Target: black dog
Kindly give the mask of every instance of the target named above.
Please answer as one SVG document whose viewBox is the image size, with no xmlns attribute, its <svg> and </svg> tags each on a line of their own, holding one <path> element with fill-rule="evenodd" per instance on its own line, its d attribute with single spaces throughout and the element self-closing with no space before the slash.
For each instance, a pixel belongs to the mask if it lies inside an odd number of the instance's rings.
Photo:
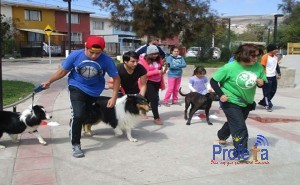
<svg viewBox="0 0 300 185">
<path fill-rule="evenodd" d="M 181 87 L 179 90 L 179 94 L 182 96 L 185 96 L 185 102 L 184 119 L 187 120 L 187 121 L 186 125 L 190 125 L 191 121 L 192 118 L 194 114 L 198 109 L 205 110 L 206 119 L 208 124 L 208 125 L 212 125 L 212 124 L 209 119 L 209 113 L 212 103 L 212 101 L 219 101 L 219 96 L 215 93 L 208 93 L 205 95 L 195 92 L 191 92 L 187 94 L 183 94 L 181 91 Z M 189 117 L 187 117 L 187 111 L 191 103 L 192 106 L 189 112 Z"/>
<path fill-rule="evenodd" d="M 46 144 L 47 144 L 44 140 L 39 134 L 37 130 L 38 126 L 40 125 L 42 121 L 48 119 L 44 107 L 39 105 L 35 105 L 31 109 L 27 109 L 25 110 L 21 113 L 6 111 L 0 111 L 0 138 L 2 137 L 3 133 L 8 133 L 11 138 L 12 138 L 13 142 L 18 142 L 17 138 L 18 134 L 26 133 L 30 133 L 36 136 L 40 143 L 45 145 Z M 0 148 L 5 148 L 5 146 L 1 145 L 0 144 Z"/>
</svg>

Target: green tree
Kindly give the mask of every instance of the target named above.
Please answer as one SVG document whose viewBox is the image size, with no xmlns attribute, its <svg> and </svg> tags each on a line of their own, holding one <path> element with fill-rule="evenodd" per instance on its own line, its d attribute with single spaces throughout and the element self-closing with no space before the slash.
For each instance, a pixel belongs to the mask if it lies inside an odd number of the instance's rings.
<svg viewBox="0 0 300 185">
<path fill-rule="evenodd" d="M 266 41 L 265 37 L 266 33 L 265 30 L 266 32 L 267 27 L 259 25 L 253 24 L 248 24 L 246 28 L 246 31 L 238 35 L 238 39 L 244 41 L 262 42 L 264 42 Z"/>
<path fill-rule="evenodd" d="M 10 24 L 7 22 L 3 20 L 5 20 L 5 16 L 4 14 L 0 14 L 1 20 L 1 29 L 0 27 L 1 31 L 2 36 L 1 34 L 1 36 L 3 39 L 8 38 L 10 37 L 9 32 L 10 34 Z"/>
<path fill-rule="evenodd" d="M 14 47 L 13 32 L 11 30 L 11 23 L 6 19 L 5 15 L 1 14 L 0 13 L 1 21 L 1 36 L 0 41 L 2 44 L 1 51 L 1 55 L 4 55 L 8 53 L 11 54 L 14 52 L 12 52 Z"/>
<path fill-rule="evenodd" d="M 300 42 L 300 26 L 299 28 L 300 22 L 300 2 L 295 2 L 295 3 L 291 10 L 290 14 L 285 16 L 285 19 L 282 25 L 279 26 L 278 33 L 278 40 L 279 46 L 284 47 L 286 47 L 288 42 Z"/>
<path fill-rule="evenodd" d="M 296 0 L 282 0 L 282 4 L 278 4 L 278 10 L 281 10 L 284 14 L 291 13 L 293 8 L 297 3 Z"/>
<path fill-rule="evenodd" d="M 112 25 L 117 26 L 123 25 L 132 26 L 134 32 L 140 37 L 147 35 L 156 35 L 163 39 L 178 36 L 181 32 L 183 45 L 192 40 L 199 40 L 199 35 L 206 35 L 214 32 L 214 25 L 215 13 L 210 10 L 210 0 L 179 0 L 175 1 L 171 0 L 93 0 L 93 5 L 99 6 L 102 9 L 110 10 Z"/>
</svg>

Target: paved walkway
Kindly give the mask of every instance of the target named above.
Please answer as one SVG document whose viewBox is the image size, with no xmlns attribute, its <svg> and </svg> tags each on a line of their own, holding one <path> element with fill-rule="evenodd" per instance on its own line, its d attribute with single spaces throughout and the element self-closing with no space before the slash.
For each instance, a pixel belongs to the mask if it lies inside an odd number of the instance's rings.
<svg viewBox="0 0 300 185">
<path fill-rule="evenodd" d="M 68 136 L 70 113 L 66 79 L 54 83 L 50 89 L 35 95 L 36 104 L 42 104 L 53 117 L 51 121 L 57 122 L 61 125 L 55 127 L 41 126 L 38 130 L 49 144 L 45 146 L 40 145 L 36 139 L 28 133 L 21 136 L 21 142 L 17 144 L 12 143 L 6 133 L 1 140 L 1 144 L 6 145 L 6 149 L 0 150 L 0 185 L 31 185 L 35 184 L 54 185 L 67 185 L 132 184 L 161 184 L 165 185 L 184 184 L 281 184 L 299 184 L 300 164 L 300 119 L 299 76 L 300 67 L 299 58 L 284 58 L 281 65 L 296 68 L 296 88 L 280 88 L 274 98 L 275 110 L 270 113 L 259 107 L 251 113 L 247 121 L 249 133 L 249 147 L 255 144 L 258 133 L 267 138 L 270 146 L 259 146 L 268 150 L 268 164 L 247 164 L 223 163 L 219 154 L 215 163 L 211 161 L 213 157 L 212 151 L 217 138 L 216 133 L 225 121 L 225 117 L 218 107 L 218 103 L 214 103 L 211 111 L 213 126 L 207 125 L 204 119 L 192 119 L 192 126 L 186 126 L 183 117 L 184 106 L 174 105 L 169 108 L 162 106 L 158 109 L 164 122 L 163 126 L 154 125 L 151 118 L 152 113 L 148 113 L 149 119 L 141 121 L 132 132 L 133 136 L 139 140 L 136 144 L 127 141 L 126 136 L 115 137 L 111 128 L 103 124 L 92 127 L 96 134 L 92 137 L 82 137 L 82 147 L 85 153 L 85 158 L 76 159 L 71 156 L 71 146 Z M 46 60 L 35 59 L 27 61 L 3 62 L 3 79 L 20 80 L 28 81 L 38 84 L 46 79 L 58 68 L 60 60 L 53 60 L 52 65 Z M 18 106 L 16 110 L 21 111 L 31 105 L 31 98 Z M 187 83 L 189 74 L 184 76 L 182 83 L 183 91 L 187 92 Z M 263 96 L 259 88 L 255 99 L 258 100 Z M 164 90 L 159 97 L 164 98 Z M 103 93 L 109 95 L 110 91 Z"/>
</svg>

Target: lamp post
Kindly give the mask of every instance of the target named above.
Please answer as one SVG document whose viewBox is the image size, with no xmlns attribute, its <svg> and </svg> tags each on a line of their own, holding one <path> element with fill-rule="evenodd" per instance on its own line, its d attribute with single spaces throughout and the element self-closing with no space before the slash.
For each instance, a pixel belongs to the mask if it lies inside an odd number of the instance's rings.
<svg viewBox="0 0 300 185">
<path fill-rule="evenodd" d="M 222 18 L 223 20 L 227 20 L 228 22 L 228 48 L 230 51 L 230 45 L 231 47 L 230 41 L 231 43 L 231 37 L 230 39 L 231 35 L 230 33 L 231 31 L 231 18 Z"/>
<path fill-rule="evenodd" d="M 0 19 L 0 27 L 1 25 L 0 30 L 0 111 L 4 110 L 3 109 L 3 93 L 2 78 L 2 56 L 3 52 L 2 47 L 3 42 L 2 41 L 3 36 L 2 35 L 2 16 L 0 15 L 1 16 Z"/>
<path fill-rule="evenodd" d="M 277 23 L 278 25 L 277 21 L 278 17 L 282 17 L 285 15 L 281 14 L 275 14 L 274 17 L 274 31 L 273 35 L 274 33 L 273 37 L 274 35 L 273 44 L 276 45 L 277 31 Z"/>
<path fill-rule="evenodd" d="M 268 29 L 268 34 L 267 41 L 267 45 L 269 45 L 270 41 L 269 43 L 270 39 L 270 30 L 271 30 L 269 26 Z"/>
<path fill-rule="evenodd" d="M 230 34 L 231 30 L 231 20 L 232 19 L 228 18 L 228 47 L 229 51 L 231 47 L 230 41 L 231 43 L 231 32 Z"/>
<path fill-rule="evenodd" d="M 71 52 L 71 1 L 73 0 L 63 0 L 64 2 L 68 2 L 68 49 L 70 55 Z"/>
</svg>

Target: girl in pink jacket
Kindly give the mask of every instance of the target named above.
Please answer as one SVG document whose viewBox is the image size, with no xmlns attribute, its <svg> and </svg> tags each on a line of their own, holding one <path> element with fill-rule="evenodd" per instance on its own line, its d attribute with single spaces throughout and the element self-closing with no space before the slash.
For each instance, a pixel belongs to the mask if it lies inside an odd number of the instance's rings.
<svg viewBox="0 0 300 185">
<path fill-rule="evenodd" d="M 159 111 L 158 113 L 159 97 L 159 89 L 160 89 L 164 90 L 165 88 L 164 79 L 163 81 L 163 76 L 166 72 L 167 68 L 163 68 L 163 62 L 159 55 L 159 51 L 156 45 L 148 45 L 146 54 L 144 54 L 140 55 L 139 59 L 139 63 L 142 64 L 147 71 L 147 88 L 145 96 L 148 101 L 149 101 L 151 106 L 155 124 L 162 125 L 162 121 L 160 120 Z"/>
</svg>

